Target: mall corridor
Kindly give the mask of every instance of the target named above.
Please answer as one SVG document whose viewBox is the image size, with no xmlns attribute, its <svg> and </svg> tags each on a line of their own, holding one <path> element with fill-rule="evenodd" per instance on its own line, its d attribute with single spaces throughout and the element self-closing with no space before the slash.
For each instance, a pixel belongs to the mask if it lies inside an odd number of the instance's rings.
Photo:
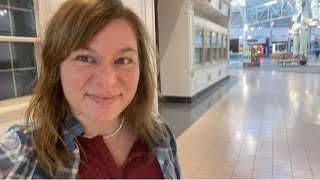
<svg viewBox="0 0 320 180">
<path fill-rule="evenodd" d="M 238 78 L 236 84 L 228 91 L 187 129 L 178 137 L 178 149 L 183 173 L 185 178 L 271 178 L 275 179 L 306 178 L 320 178 L 320 143 L 319 139 L 320 135 L 320 95 L 319 87 L 320 77 L 316 74 L 310 74 L 288 73 L 269 71 L 239 70 L 230 70 L 231 79 Z M 172 126 L 183 121 L 178 118 L 171 121 Z M 177 114 L 171 113 L 171 117 L 182 117 Z M 177 113 L 181 113 L 178 107 L 182 105 L 176 105 Z M 174 109 L 173 104 L 170 109 Z"/>
</svg>

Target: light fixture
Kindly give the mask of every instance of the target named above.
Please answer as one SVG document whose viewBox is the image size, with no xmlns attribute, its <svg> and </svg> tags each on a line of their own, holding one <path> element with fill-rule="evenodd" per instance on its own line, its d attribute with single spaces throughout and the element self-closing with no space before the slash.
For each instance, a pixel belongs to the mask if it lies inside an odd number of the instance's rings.
<svg viewBox="0 0 320 180">
<path fill-rule="evenodd" d="M 318 20 L 309 19 L 309 23 L 308 21 L 309 26 L 316 26 L 318 24 Z"/>
<path fill-rule="evenodd" d="M 0 11 L 0 15 L 3 16 L 4 16 L 4 12 L 2 11 Z"/>
<path fill-rule="evenodd" d="M 255 30 L 254 29 L 254 27 L 251 27 L 251 31 Z"/>
<path fill-rule="evenodd" d="M 275 0 L 276 1 L 271 1 L 262 5 L 266 6 L 270 6 L 277 3 L 277 1 Z"/>
<path fill-rule="evenodd" d="M 297 24 L 294 24 L 292 29 L 295 29 L 296 30 L 300 28 L 301 26 L 301 24 L 299 23 L 295 23 Z"/>
<path fill-rule="evenodd" d="M 261 28 L 261 27 L 258 28 L 260 32 Z"/>
<path fill-rule="evenodd" d="M 244 31 L 246 32 L 248 29 L 248 25 L 246 23 L 244 26 Z"/>
<path fill-rule="evenodd" d="M 252 36 L 248 36 L 249 41 L 251 38 L 252 40 Z"/>
<path fill-rule="evenodd" d="M 4 10 L 5 15 L 7 12 L 7 10 Z"/>
</svg>

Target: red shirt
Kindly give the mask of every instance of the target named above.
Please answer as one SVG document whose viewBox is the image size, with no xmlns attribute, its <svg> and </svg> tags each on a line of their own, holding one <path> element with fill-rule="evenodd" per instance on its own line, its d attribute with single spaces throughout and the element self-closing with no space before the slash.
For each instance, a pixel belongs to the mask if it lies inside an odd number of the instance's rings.
<svg viewBox="0 0 320 180">
<path fill-rule="evenodd" d="M 132 148 L 129 153 L 127 158 L 121 167 L 118 167 L 110 151 L 104 141 L 102 136 L 97 136 L 91 139 L 83 137 L 79 137 L 77 138 L 82 148 L 80 148 L 80 158 L 81 162 L 77 176 L 78 179 L 91 179 L 95 178 L 102 179 L 123 178 L 130 179 L 164 179 L 161 169 L 157 160 L 153 154 L 148 148 L 146 143 L 139 139 L 135 142 Z"/>
</svg>

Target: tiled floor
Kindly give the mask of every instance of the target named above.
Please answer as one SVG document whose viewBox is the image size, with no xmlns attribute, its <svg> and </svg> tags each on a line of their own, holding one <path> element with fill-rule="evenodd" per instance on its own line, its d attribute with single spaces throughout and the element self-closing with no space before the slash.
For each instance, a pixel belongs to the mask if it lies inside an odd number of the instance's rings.
<svg viewBox="0 0 320 180">
<path fill-rule="evenodd" d="M 178 150 L 183 174 L 185 178 L 270 178 L 276 179 L 305 178 L 320 178 L 320 77 L 316 74 L 286 73 L 267 71 L 256 71 L 230 70 L 232 78 L 239 79 L 223 95 L 219 94 L 215 103 L 187 129 L 178 137 Z M 172 125 L 183 121 L 177 113 L 176 119 L 172 120 Z M 181 115 L 180 105 L 171 105 L 171 112 L 175 107 Z"/>
</svg>

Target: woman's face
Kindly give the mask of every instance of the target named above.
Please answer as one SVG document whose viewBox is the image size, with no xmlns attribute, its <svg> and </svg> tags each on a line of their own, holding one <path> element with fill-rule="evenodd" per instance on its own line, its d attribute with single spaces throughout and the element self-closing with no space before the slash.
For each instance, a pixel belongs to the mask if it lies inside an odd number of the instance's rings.
<svg viewBox="0 0 320 180">
<path fill-rule="evenodd" d="M 80 120 L 100 122 L 110 122 L 116 119 L 123 110 L 129 105 L 136 93 L 140 74 L 139 65 L 139 60 L 136 37 L 134 32 L 129 23 L 124 19 L 116 19 L 107 24 L 91 41 L 86 48 L 72 52 L 62 63 L 60 67 L 61 81 L 65 97 L 70 105 L 75 116 Z"/>
</svg>

